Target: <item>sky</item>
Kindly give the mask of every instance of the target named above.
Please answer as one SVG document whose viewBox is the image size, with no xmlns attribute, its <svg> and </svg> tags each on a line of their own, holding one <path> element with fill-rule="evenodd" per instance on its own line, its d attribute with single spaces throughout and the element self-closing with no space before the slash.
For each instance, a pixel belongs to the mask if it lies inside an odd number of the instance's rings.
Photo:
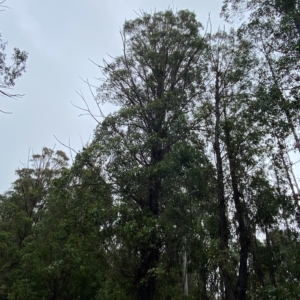
<svg viewBox="0 0 300 300">
<path fill-rule="evenodd" d="M 27 164 L 31 153 L 40 153 L 43 147 L 64 151 L 70 156 L 69 150 L 59 143 L 70 145 L 77 152 L 91 140 L 97 123 L 90 116 L 78 116 L 83 112 L 74 106 L 85 106 L 78 93 L 83 94 L 92 111 L 96 113 L 96 109 L 91 95 L 85 81 L 89 80 L 94 85 L 99 85 L 97 78 L 101 78 L 101 73 L 99 69 L 92 61 L 101 65 L 104 59 L 109 62 L 114 57 L 122 54 L 122 41 L 119 33 L 125 21 L 137 18 L 140 10 L 150 13 L 156 11 L 166 10 L 170 7 L 175 10 L 188 9 L 195 12 L 198 19 L 205 27 L 210 14 L 212 31 L 216 31 L 223 23 L 219 16 L 222 4 L 221 0 L 113 0 L 54 0 L 50 1 L 34 0 L 6 0 L 5 5 L 9 7 L 0 13 L 0 28 L 2 39 L 8 42 L 6 53 L 9 60 L 14 47 L 28 52 L 27 71 L 16 83 L 13 93 L 25 94 L 22 98 L 16 100 L 0 97 L 0 109 L 13 114 L 0 114 L 0 193 L 4 192 L 10 188 L 12 182 L 16 179 L 15 170 Z M 106 105 L 101 108 L 106 115 L 113 111 L 113 107 Z"/>
</svg>

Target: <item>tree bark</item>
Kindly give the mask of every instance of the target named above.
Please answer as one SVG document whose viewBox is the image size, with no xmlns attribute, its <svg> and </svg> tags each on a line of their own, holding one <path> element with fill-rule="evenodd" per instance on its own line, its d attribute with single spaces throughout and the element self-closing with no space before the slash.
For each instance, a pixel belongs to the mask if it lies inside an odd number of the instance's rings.
<svg viewBox="0 0 300 300">
<path fill-rule="evenodd" d="M 184 241 L 183 256 L 183 279 L 182 277 L 183 285 L 183 293 L 185 296 L 189 294 L 188 287 L 188 280 L 187 263 L 187 258 L 186 245 L 186 241 Z"/>
<path fill-rule="evenodd" d="M 219 71 L 216 72 L 215 87 L 215 115 L 216 119 L 215 124 L 215 130 L 214 149 L 216 157 L 217 179 L 217 188 L 219 208 L 219 228 L 220 246 L 220 250 L 223 256 L 225 256 L 225 264 L 223 260 L 219 263 L 221 274 L 224 283 L 226 299 L 229 300 L 233 300 L 235 299 L 233 291 L 233 287 L 231 278 L 226 265 L 228 261 L 228 238 L 229 232 L 227 219 L 226 212 L 226 208 L 224 186 L 224 178 L 220 145 L 220 104 L 221 100 L 220 89 L 220 77 L 221 75 Z"/>
<path fill-rule="evenodd" d="M 148 240 L 144 245 L 141 250 L 140 258 L 141 260 L 140 266 L 138 270 L 136 275 L 137 293 L 137 300 L 150 300 L 154 299 L 156 290 L 156 284 L 157 280 L 155 272 L 160 258 L 160 253 L 161 243 L 160 239 L 157 235 L 155 227 L 152 233 Z M 150 213 L 153 218 L 158 218 L 159 214 L 159 201 L 161 190 L 161 179 L 157 174 L 152 174 L 149 178 L 149 194 L 147 203 L 146 208 L 149 211 L 145 214 Z M 152 149 L 152 154 L 151 161 L 150 165 L 153 167 L 163 159 L 163 151 L 159 145 L 155 145 Z"/>
<path fill-rule="evenodd" d="M 231 128 L 228 127 L 227 123 L 226 114 L 225 110 L 225 141 L 227 150 L 227 154 L 229 162 L 230 175 L 231 179 L 231 185 L 233 192 L 233 197 L 237 216 L 239 237 L 240 249 L 240 254 L 239 269 L 238 278 L 235 290 L 235 296 L 236 300 L 245 300 L 246 296 L 248 276 L 248 257 L 250 241 L 249 242 L 248 230 L 245 223 L 245 217 L 246 211 L 241 199 L 242 195 L 239 191 L 238 186 L 237 167 L 235 158 L 237 154 L 234 148 L 238 146 L 232 143 L 231 134 Z"/>
<path fill-rule="evenodd" d="M 150 244 L 141 251 L 141 264 L 136 277 L 137 289 L 137 295 L 136 300 L 150 300 L 154 299 L 155 295 L 156 287 L 156 277 L 155 273 L 149 271 L 156 268 L 160 256 L 159 245 L 157 242 L 152 248 Z M 152 237 L 155 241 L 156 236 Z"/>
</svg>

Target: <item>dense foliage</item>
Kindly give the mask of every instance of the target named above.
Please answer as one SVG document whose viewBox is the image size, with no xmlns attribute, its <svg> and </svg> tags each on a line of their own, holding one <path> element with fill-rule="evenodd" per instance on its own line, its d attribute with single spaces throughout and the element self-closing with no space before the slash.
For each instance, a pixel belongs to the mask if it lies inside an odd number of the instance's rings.
<svg viewBox="0 0 300 300">
<path fill-rule="evenodd" d="M 201 34 L 202 28 L 194 13 L 188 11 L 144 13 L 137 19 L 125 22 L 122 32 L 123 54 L 102 66 L 103 82 L 96 90 L 96 99 L 98 106 L 107 102 L 116 105 L 117 109 L 96 126 L 92 142 L 80 151 L 70 166 L 64 152 L 44 148 L 41 154 L 34 154 L 28 165 L 16 171 L 18 178 L 0 200 L 0 299 L 140 299 L 224 299 L 232 300 L 255 299 L 300 299 L 300 282 L 299 189 L 291 157 L 299 154 L 299 59 L 298 8 L 293 1 L 228 1 L 224 3 L 223 14 L 229 21 L 245 7 L 253 11 L 237 30 Z M 276 18 L 271 18 L 272 12 L 276 12 Z"/>
</svg>

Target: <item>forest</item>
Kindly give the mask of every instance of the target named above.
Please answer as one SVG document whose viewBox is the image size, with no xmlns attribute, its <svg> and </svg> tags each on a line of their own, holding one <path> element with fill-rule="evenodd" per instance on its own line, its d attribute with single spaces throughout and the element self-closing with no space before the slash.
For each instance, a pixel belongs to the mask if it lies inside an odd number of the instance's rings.
<svg viewBox="0 0 300 300">
<path fill-rule="evenodd" d="M 107 103 L 114 105 L 115 111 L 99 119 L 87 106 L 86 111 L 97 121 L 92 140 L 71 159 L 64 151 L 44 147 L 40 154 L 33 154 L 27 165 L 16 170 L 17 179 L 0 198 L 0 300 L 71 300 L 84 299 L 189 300 L 300 299 L 300 213 L 297 171 L 300 151 L 300 2 L 295 0 L 224 0 L 221 15 L 233 28 L 212 33 L 209 24 L 203 26 L 191 10 L 169 10 L 151 13 L 142 12 L 133 20 L 126 21 L 121 31 L 123 50 L 118 56 L 98 67 L 102 80 L 97 87 L 91 86 L 94 99 L 102 116 L 101 107 Z M 16 64 L 15 73 L 0 64 L 3 87 L 22 75 L 27 53 L 16 50 Z"/>
</svg>

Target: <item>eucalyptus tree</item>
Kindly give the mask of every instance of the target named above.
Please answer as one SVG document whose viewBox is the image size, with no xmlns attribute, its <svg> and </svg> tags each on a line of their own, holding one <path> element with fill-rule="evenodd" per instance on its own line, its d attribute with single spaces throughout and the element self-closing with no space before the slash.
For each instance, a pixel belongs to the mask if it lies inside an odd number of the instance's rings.
<svg viewBox="0 0 300 300">
<path fill-rule="evenodd" d="M 274 161 L 272 157 L 280 158 L 282 174 L 287 173 L 284 163 L 286 154 L 278 145 L 275 138 L 284 139 L 289 135 L 288 126 L 281 128 L 267 122 L 267 116 L 262 114 L 261 84 L 256 78 L 261 67 L 258 62 L 260 57 L 255 50 L 255 46 L 249 38 L 240 34 L 218 34 L 216 42 L 212 41 L 211 55 L 213 79 L 215 78 L 212 88 L 215 116 L 214 123 L 214 149 L 216 160 L 216 167 L 219 173 L 218 184 L 224 198 L 219 197 L 220 207 L 220 218 L 227 219 L 227 231 L 229 239 L 225 239 L 220 228 L 220 237 L 225 246 L 222 250 L 228 249 L 228 259 L 238 251 L 239 255 L 235 265 L 224 263 L 225 275 L 226 299 L 245 299 L 250 295 L 259 295 L 258 291 L 273 289 L 279 291 L 282 287 L 278 288 L 276 270 L 279 270 L 278 253 L 274 254 L 274 243 L 271 237 L 280 227 L 280 223 L 286 219 L 290 222 L 294 219 L 292 209 L 298 208 L 296 196 L 289 181 L 290 177 L 286 175 L 287 181 L 279 177 L 279 190 L 277 186 L 277 178 L 267 171 L 274 168 Z M 270 261 L 262 278 L 262 257 L 266 257 L 259 248 L 259 237 L 257 231 L 265 235 L 265 242 Z M 227 201 L 227 210 L 221 215 L 223 203 L 220 199 Z M 270 112 L 275 107 L 269 107 Z M 256 281 L 256 287 L 251 284 Z"/>
<path fill-rule="evenodd" d="M 255 45 L 256 50 L 260 58 L 260 70 L 258 71 L 256 81 L 260 83 L 262 95 L 261 104 L 261 108 L 268 117 L 272 127 L 276 126 L 277 131 L 285 135 L 287 139 L 291 135 L 294 140 L 294 147 L 300 151 L 299 136 L 299 70 L 300 54 L 299 50 L 300 36 L 299 18 L 300 14 L 298 1 L 288 1 L 284 0 L 272 1 L 225 0 L 222 12 L 226 19 L 232 21 L 243 12 L 248 11 L 247 16 L 243 20 L 242 26 L 240 28 L 241 32 L 249 38 Z"/>
<path fill-rule="evenodd" d="M 248 176 L 249 180 L 241 194 L 246 198 L 247 210 L 246 221 L 251 224 L 253 234 L 257 230 L 265 235 L 265 248 L 261 247 L 260 242 L 253 235 L 249 235 L 251 258 L 249 267 L 253 274 L 253 278 L 250 273 L 249 297 L 261 297 L 266 298 L 275 296 L 282 297 L 282 290 L 286 288 L 285 284 L 278 282 L 280 264 L 277 260 L 278 251 L 275 255 L 276 242 L 272 237 L 277 236 L 277 231 L 283 227 L 287 230 L 295 230 L 296 213 L 299 209 L 297 180 L 294 175 L 289 155 L 292 150 L 299 150 L 299 68 L 299 9 L 297 1 L 261 1 L 225 0 L 222 13 L 228 21 L 235 22 L 237 18 L 242 17 L 243 22 L 237 31 L 248 42 L 257 58 L 256 66 L 252 70 L 252 84 L 255 88 L 247 92 L 251 99 L 243 110 L 251 115 L 252 124 L 251 129 L 257 134 L 257 128 L 261 128 L 262 133 L 260 143 L 265 148 L 258 154 L 254 154 L 253 158 L 259 155 L 262 164 L 261 169 L 255 168 L 252 176 Z M 263 154 L 269 158 L 263 161 Z M 270 260 L 268 264 L 264 264 L 264 260 Z M 274 172 L 266 172 L 267 168 Z M 256 289 L 252 283 L 256 281 Z M 258 290 L 266 292 L 258 294 Z M 297 281 L 296 275 L 293 280 Z"/>
<path fill-rule="evenodd" d="M 43 148 L 41 154 L 32 154 L 32 158 L 28 161 L 28 165 L 21 169 L 15 170 L 18 177 L 12 185 L 12 188 L 4 194 L 1 203 L 2 212 L 1 216 L 1 220 L 8 228 L 15 228 L 17 235 L 15 240 L 21 249 L 24 245 L 24 240 L 29 233 L 33 225 L 35 225 L 39 221 L 45 205 L 45 199 L 48 194 L 53 179 L 61 175 L 62 170 L 68 166 L 68 158 L 63 151 L 57 151 L 47 148 Z M 19 220 L 14 219 L 18 214 Z M 18 229 L 13 227 L 17 226 Z M 7 214 L 6 212 L 12 212 Z"/>
<path fill-rule="evenodd" d="M 287 229 L 293 227 L 297 221 L 296 216 L 299 212 L 299 187 L 294 171 L 295 166 L 290 157 L 291 153 L 295 157 L 294 152 L 300 153 L 299 127 L 300 112 L 299 107 L 299 66 L 300 61 L 299 48 L 300 35 L 299 26 L 300 7 L 298 1 L 240 1 L 224 1 L 223 13 L 227 20 L 233 21 L 235 16 L 239 16 L 248 8 L 248 12 L 239 30 L 254 46 L 254 50 L 259 58 L 258 67 L 253 82 L 257 82 L 256 100 L 252 106 L 252 112 L 260 126 L 265 127 L 269 132 L 267 140 L 269 156 L 272 162 L 271 168 L 274 174 L 272 181 L 280 196 L 286 204 L 282 208 L 281 219 Z M 289 209 L 294 206 L 294 210 Z"/>
<path fill-rule="evenodd" d="M 259 54 L 261 67 L 256 80 L 260 82 L 264 95 L 269 94 L 269 97 L 263 97 L 262 102 L 268 100 L 268 110 L 263 111 L 271 118 L 272 126 L 276 126 L 277 131 L 284 132 L 287 138 L 289 132 L 293 137 L 294 141 L 294 147 L 300 151 L 299 136 L 299 63 L 300 54 L 299 50 L 300 36 L 300 11 L 299 2 L 292 0 L 260 1 L 234 0 L 226 1 L 224 3 L 222 12 L 227 20 L 233 21 L 235 16 L 240 16 L 243 12 L 248 11 L 240 30 L 249 37 L 256 46 L 256 50 Z"/>
<path fill-rule="evenodd" d="M 0 244 L 3 251 L 3 256 L 1 256 L 1 296 L 6 299 L 4 295 L 8 292 L 11 287 L 12 283 L 15 278 L 15 272 L 19 265 L 21 258 L 21 253 L 26 244 L 25 239 L 32 235 L 33 228 L 40 222 L 41 218 L 45 211 L 45 204 L 53 179 L 59 177 L 63 169 L 67 167 L 68 158 L 63 151 L 55 151 L 48 148 L 43 148 L 41 154 L 33 154 L 27 165 L 23 168 L 16 171 L 18 179 L 13 183 L 12 188 L 1 196 L 0 207 L 0 233 L 3 238 L 3 243 Z"/>
<path fill-rule="evenodd" d="M 219 291 L 225 299 L 246 299 L 248 288 L 250 258 L 255 260 L 254 251 L 252 245 L 256 240 L 256 220 L 253 196 L 248 192 L 252 181 L 259 175 L 263 178 L 267 177 L 263 165 L 267 161 L 265 152 L 266 148 L 264 141 L 268 133 L 265 127 L 261 127 L 253 116 L 252 109 L 258 84 L 254 81 L 257 62 L 257 58 L 251 42 L 232 30 L 228 33 L 221 31 L 214 35 L 208 37 L 209 46 L 206 54 L 208 63 L 206 91 L 200 99 L 200 106 L 197 116 L 200 126 L 199 134 L 207 139 L 207 148 L 212 154 L 212 161 L 215 165 L 216 172 L 215 176 L 216 180 L 215 184 L 218 195 L 219 251 L 218 264 L 220 270 Z"/>
<path fill-rule="evenodd" d="M 264 18 L 278 18 L 279 23 L 283 29 L 288 30 L 293 32 L 286 32 L 282 35 L 293 39 L 295 34 L 299 40 L 300 34 L 300 5 L 299 1 L 295 0 L 274 0 L 266 1 L 244 0 L 223 0 L 222 15 L 228 20 L 232 18 L 235 18 L 237 14 L 241 17 L 245 14 L 249 15 L 250 11 L 250 19 L 262 20 Z"/>
<path fill-rule="evenodd" d="M 154 299 L 157 288 L 157 280 L 164 271 L 160 266 L 161 257 L 170 247 L 166 239 L 166 217 L 171 207 L 179 209 L 178 203 L 173 201 L 175 193 L 182 194 L 182 186 L 174 186 L 173 197 L 168 188 L 171 178 L 180 177 L 180 160 L 175 159 L 176 150 L 184 149 L 196 124 L 192 117 L 198 95 L 203 91 L 202 80 L 204 69 L 202 60 L 205 43 L 199 32 L 201 25 L 196 19 L 193 13 L 186 11 L 169 11 L 151 14 L 142 13 L 136 20 L 126 22 L 121 33 L 123 41 L 123 55 L 116 58 L 110 63 L 105 63 L 102 71 L 105 77 L 104 82 L 98 89 L 98 101 L 114 103 L 120 110 L 106 117 L 96 129 L 93 146 L 103 167 L 103 175 L 111 186 L 114 196 L 114 203 L 119 209 L 118 223 L 122 224 L 118 244 L 127 246 L 123 249 L 119 246 L 116 250 L 125 251 L 130 265 L 122 265 L 123 275 L 132 278 L 133 289 L 136 299 Z M 177 175 L 172 172 L 178 169 Z"/>
<path fill-rule="evenodd" d="M 111 232 L 107 224 L 110 224 L 111 200 L 109 188 L 101 176 L 99 170 L 86 149 L 77 154 L 73 164 L 69 169 L 64 169 L 58 178 L 52 178 L 51 187 L 45 201 L 46 210 L 43 217 L 32 230 L 32 235 L 26 238 L 26 244 L 21 253 L 21 262 L 15 273 L 14 281 L 11 283 L 9 295 L 10 299 L 125 299 L 118 296 L 121 290 L 113 280 L 119 281 L 115 276 L 112 280 L 110 274 L 109 256 L 106 252 L 105 237 Z M 111 290 L 114 283 L 115 291 Z M 107 297 L 108 292 L 112 295 Z"/>
</svg>

